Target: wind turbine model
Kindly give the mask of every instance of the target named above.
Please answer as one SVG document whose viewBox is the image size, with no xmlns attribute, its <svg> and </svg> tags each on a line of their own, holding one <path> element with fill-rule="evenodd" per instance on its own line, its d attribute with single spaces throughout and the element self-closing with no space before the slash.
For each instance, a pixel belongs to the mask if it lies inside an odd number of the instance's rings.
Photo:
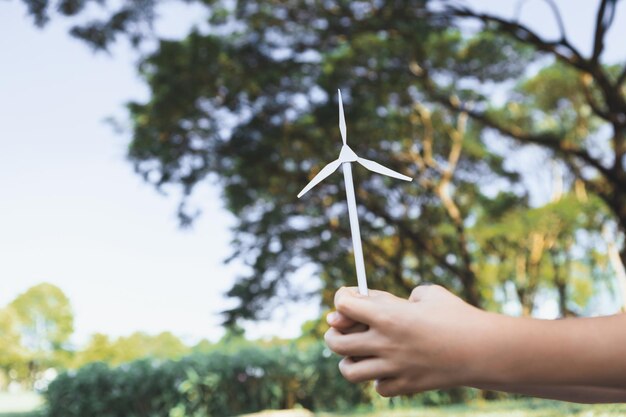
<svg viewBox="0 0 626 417">
<path fill-rule="evenodd" d="M 407 181 L 412 181 L 412 178 L 401 174 L 386 167 L 376 162 L 363 158 L 358 157 L 354 151 L 347 145 L 346 134 L 346 126 L 341 93 L 338 89 L 339 109 L 339 126 L 343 144 L 340 154 L 338 159 L 325 166 L 305 187 L 297 196 L 299 198 L 315 186 L 333 173 L 341 165 L 343 169 L 347 198 L 349 217 L 352 235 L 358 286 L 359 292 L 364 295 L 368 294 L 365 268 L 360 233 L 351 166 L 351 163 L 357 162 L 369 170 L 384 175 Z"/>
</svg>

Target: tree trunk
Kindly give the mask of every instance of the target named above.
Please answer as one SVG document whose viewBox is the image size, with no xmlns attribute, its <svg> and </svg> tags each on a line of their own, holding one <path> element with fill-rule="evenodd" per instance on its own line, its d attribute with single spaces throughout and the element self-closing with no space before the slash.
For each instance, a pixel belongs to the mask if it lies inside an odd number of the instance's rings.
<svg viewBox="0 0 626 417">
<path fill-rule="evenodd" d="M 612 267 L 615 273 L 622 299 L 621 308 L 622 312 L 626 310 L 626 267 L 625 269 L 626 261 L 626 244 L 620 253 L 614 243 L 609 243 L 608 245 L 609 257 Z"/>
<path fill-rule="evenodd" d="M 560 317 L 564 318 L 568 315 L 567 302 L 567 287 L 565 282 L 559 280 L 556 283 L 558 293 L 559 313 Z"/>
<path fill-rule="evenodd" d="M 467 269 L 460 278 L 463 284 L 463 296 L 468 303 L 477 307 L 481 308 L 483 303 L 482 297 L 478 289 L 476 276 L 473 271 L 474 270 Z"/>
<path fill-rule="evenodd" d="M 521 307 L 521 312 L 522 316 L 527 317 L 531 316 L 532 310 L 532 298 L 529 291 L 525 288 L 520 288 L 519 285 L 516 291 Z"/>
</svg>

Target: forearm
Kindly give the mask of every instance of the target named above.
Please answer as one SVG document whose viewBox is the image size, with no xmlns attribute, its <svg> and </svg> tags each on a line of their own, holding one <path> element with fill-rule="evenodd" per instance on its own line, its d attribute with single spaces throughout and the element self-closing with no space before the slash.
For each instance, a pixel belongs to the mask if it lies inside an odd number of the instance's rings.
<svg viewBox="0 0 626 417">
<path fill-rule="evenodd" d="M 540 398 L 571 402 L 588 404 L 607 403 L 622 403 L 626 402 L 626 389 L 583 386 L 547 386 L 535 385 L 529 386 L 525 385 L 505 384 L 500 385 L 478 385 L 473 387 L 480 389 L 505 392 L 525 395 Z"/>
<path fill-rule="evenodd" d="M 626 387 L 626 315 L 621 314 L 607 317 L 555 320 L 541 320 L 525 318 L 517 318 L 490 314 L 479 341 L 480 352 L 476 362 L 469 365 L 475 367 L 474 373 L 476 385 L 551 386 L 587 386 L 617 388 Z"/>
</svg>

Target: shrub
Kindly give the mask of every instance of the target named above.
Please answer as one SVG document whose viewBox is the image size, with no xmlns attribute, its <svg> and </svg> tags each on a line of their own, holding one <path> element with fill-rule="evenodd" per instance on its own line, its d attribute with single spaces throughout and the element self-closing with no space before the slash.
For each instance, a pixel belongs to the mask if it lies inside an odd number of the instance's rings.
<svg viewBox="0 0 626 417">
<path fill-rule="evenodd" d="M 146 359 L 113 368 L 103 363 L 90 364 L 76 371 L 62 374 L 50 385 L 46 394 L 48 417 L 214 417 L 228 416 L 268 409 L 290 408 L 298 404 L 313 410 L 339 410 L 353 407 L 358 404 L 369 403 L 369 392 L 361 386 L 349 383 L 340 377 L 337 368 L 338 358 L 330 353 L 322 344 L 316 344 L 300 350 L 294 345 L 263 348 L 253 345 L 189 356 L 177 361 L 158 361 Z"/>
</svg>

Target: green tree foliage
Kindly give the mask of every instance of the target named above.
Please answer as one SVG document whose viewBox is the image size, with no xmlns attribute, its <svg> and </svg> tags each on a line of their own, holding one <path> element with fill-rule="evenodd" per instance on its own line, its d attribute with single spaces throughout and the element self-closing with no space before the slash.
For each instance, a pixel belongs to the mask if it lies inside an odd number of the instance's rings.
<svg viewBox="0 0 626 417">
<path fill-rule="evenodd" d="M 25 373 L 26 369 L 25 365 L 27 356 L 27 352 L 21 344 L 20 335 L 17 328 L 17 318 L 15 312 L 9 308 L 0 309 L 0 390 L 8 385 L 11 379 L 16 379 Z"/>
<path fill-rule="evenodd" d="M 181 40 L 159 40 L 156 50 L 143 57 L 139 69 L 150 90 L 149 100 L 128 104 L 134 132 L 128 153 L 138 173 L 161 190 L 179 186 L 185 195 L 180 210 L 182 223 L 191 222 L 196 211 L 185 204 L 197 185 L 212 180 L 220 185 L 226 205 L 237 217 L 232 255 L 249 266 L 249 274 L 240 277 L 228 294 L 240 303 L 226 314 L 226 323 L 260 317 L 281 300 L 308 296 L 292 286 L 289 277 L 304 264 L 315 263 L 323 283 L 322 299 L 327 304 L 338 285 L 354 282 L 350 238 L 340 176 L 333 176 L 302 201 L 294 197 L 311 176 L 337 155 L 339 140 L 335 94 L 338 87 L 344 91 L 349 141 L 356 152 L 416 178 L 416 184 L 399 184 L 356 169 L 357 196 L 371 286 L 405 294 L 422 280 L 445 284 L 476 305 L 497 306 L 496 294 L 512 284 L 524 311 L 532 312 L 534 296 L 540 288 L 554 288 L 563 314 L 573 313 L 586 298 L 570 299 L 577 265 L 587 265 L 593 279 L 593 251 L 580 260 L 573 255 L 582 233 L 591 233 L 594 240 L 603 222 L 614 222 L 626 232 L 626 128 L 625 67 L 604 62 L 601 57 L 617 0 L 599 0 L 591 54 L 587 57 L 571 44 L 557 14 L 561 37 L 547 41 L 520 22 L 478 12 L 449 1 L 412 0 L 403 2 L 319 1 L 289 0 L 278 2 L 206 0 L 206 25 Z M 585 219 L 577 220 L 559 202 L 542 208 L 529 207 L 529 190 L 505 164 L 507 154 L 530 145 L 565 168 L 565 187 L 587 190 L 599 199 L 586 202 L 579 196 L 575 207 Z M 92 45 L 103 49 L 120 33 L 138 42 L 138 21 L 151 22 L 158 1 L 125 2 L 133 25 L 111 25 L 115 14 L 81 32 Z M 50 3 L 24 0 L 29 5 L 40 4 L 44 14 Z M 597 206 L 606 216 L 587 215 Z M 478 30 L 467 30 L 467 22 L 480 24 Z M 543 218 L 561 219 L 555 228 Z M 508 223 L 516 233 L 505 234 Z M 42 15 L 30 6 L 35 17 Z"/>
<path fill-rule="evenodd" d="M 133 0 L 121 2 L 116 2 L 108 0 L 22 0 L 26 6 L 29 14 L 32 18 L 35 25 L 42 27 L 50 20 L 51 16 L 56 14 L 65 17 L 72 18 L 81 21 L 71 27 L 70 32 L 72 36 L 83 40 L 89 44 L 95 49 L 100 50 L 105 49 L 121 35 L 128 38 L 135 47 L 149 34 L 150 24 L 155 16 L 155 6 L 160 2 L 156 0 Z M 86 14 L 90 15 L 88 19 L 83 18 Z"/>
<path fill-rule="evenodd" d="M 67 344 L 73 331 L 74 317 L 69 300 L 59 288 L 51 284 L 43 283 L 30 288 L 18 296 L 5 308 L 13 317 L 13 328 L 16 333 L 18 342 L 15 347 L 20 353 L 19 357 L 15 357 L 16 361 L 8 365 L 10 374 L 14 374 L 15 378 L 31 385 L 46 369 L 66 366 L 71 355 Z"/>
<path fill-rule="evenodd" d="M 561 36 L 554 40 L 546 40 L 521 23 L 474 11 L 463 7 L 449 6 L 445 14 L 453 19 L 477 21 L 483 25 L 483 30 L 494 31 L 515 42 L 521 42 L 534 50 L 538 59 L 548 59 L 551 63 L 532 78 L 511 91 L 504 106 L 492 106 L 487 95 L 473 99 L 472 108 L 452 100 L 444 93 L 446 85 L 433 79 L 429 68 L 423 68 L 416 73 L 424 88 L 430 92 L 430 97 L 452 110 L 466 110 L 471 117 L 483 126 L 513 140 L 519 144 L 533 144 L 544 148 L 565 164 L 572 174 L 603 200 L 612 212 L 622 231 L 626 230 L 626 87 L 626 66 L 602 62 L 602 55 L 605 48 L 606 34 L 611 27 L 616 11 L 617 0 L 600 0 L 593 25 L 593 50 L 587 57 L 571 44 L 557 10 L 555 16 Z M 598 127 L 604 127 L 608 133 L 599 134 Z M 626 248 L 622 253 L 622 259 L 626 262 Z"/>
<path fill-rule="evenodd" d="M 339 142 L 335 93 L 337 85 L 345 89 L 350 143 L 361 154 L 416 177 L 423 169 L 424 187 L 393 183 L 357 170 L 358 196 L 366 247 L 371 285 L 405 293 L 422 280 L 441 282 L 455 288 L 474 304 L 482 303 L 461 214 L 469 212 L 483 181 L 515 181 L 517 177 L 501 168 L 502 159 L 488 151 L 476 129 L 466 129 L 462 118 L 439 106 L 428 109 L 419 106 L 422 97 L 408 68 L 412 59 L 425 59 L 444 45 L 449 49 L 448 60 L 459 59 L 472 44 L 457 32 L 432 26 L 419 16 L 424 2 L 385 6 L 381 9 L 340 3 L 327 9 L 296 2 L 274 7 L 241 4 L 213 26 L 227 35 L 193 33 L 183 41 L 162 41 L 159 50 L 144 61 L 142 71 L 154 94 L 151 102 L 129 106 L 135 121 L 135 135 L 129 151 L 138 171 L 158 186 L 181 183 L 187 193 L 210 174 L 218 174 L 229 209 L 239 217 L 234 244 L 237 256 L 251 267 L 250 275 L 242 277 L 228 294 L 242 300 L 228 317 L 254 318 L 279 293 L 295 296 L 286 277 L 308 261 L 317 263 L 329 289 L 348 282 L 353 274 L 349 234 L 339 177 L 332 178 L 303 202 L 293 197 L 317 169 L 336 156 Z M 441 204 L 451 179 L 445 161 L 454 163 L 456 200 Z M 510 60 L 527 61 L 526 49 L 514 45 L 506 49 Z M 499 66 L 502 80 L 521 75 L 518 65 Z M 434 133 L 428 149 L 417 141 L 428 123 Z M 481 48 L 491 42 L 493 50 L 502 50 L 496 37 L 481 37 Z M 428 165 L 418 166 L 419 159 L 427 158 Z"/>
<path fill-rule="evenodd" d="M 13 380 L 29 387 L 42 376 L 44 371 L 53 368 L 58 371 L 81 367 L 94 362 L 102 362 L 112 365 L 118 365 L 145 358 L 156 360 L 179 359 L 193 350 L 170 332 L 151 335 L 141 332 L 136 332 L 128 336 L 113 338 L 103 334 L 94 334 L 85 347 L 78 350 L 68 342 L 73 332 L 73 315 L 69 301 L 59 288 L 50 284 L 39 284 L 19 295 L 4 308 L 0 309 L 0 390 Z M 213 350 L 214 346 L 205 341 L 194 348 L 198 353 Z"/>
<path fill-rule="evenodd" d="M 595 248 L 599 246 L 598 225 L 606 221 L 608 215 L 601 201 L 595 200 L 582 202 L 574 195 L 567 195 L 544 206 L 531 209 L 514 208 L 497 215 L 492 211 L 486 212 L 472 229 L 472 235 L 484 250 L 476 257 L 483 280 L 492 282 L 492 288 L 501 289 L 513 288 L 514 297 L 519 304 L 523 315 L 530 315 L 536 305 L 535 300 L 540 290 L 553 290 L 557 295 L 561 316 L 577 315 L 582 313 L 593 292 L 594 280 L 607 277 L 593 268 L 601 263 L 606 263 L 606 255 L 600 255 Z M 575 240 L 576 233 L 586 233 L 585 239 Z M 506 290 L 499 301 L 508 302 Z M 485 297 L 495 301 L 494 293 Z"/>
<path fill-rule="evenodd" d="M 51 284 L 44 283 L 34 286 L 18 296 L 8 305 L 15 313 L 23 344 L 33 352 L 49 352 L 60 348 L 66 343 L 73 332 L 74 317 L 69 300 L 61 289 Z"/>
<path fill-rule="evenodd" d="M 97 334 L 93 335 L 85 348 L 75 353 L 73 364 L 74 367 L 80 367 L 93 362 L 104 362 L 113 365 L 117 365 L 143 358 L 164 359 L 175 359 L 181 357 L 186 354 L 190 353 L 190 348 L 185 345 L 182 341 L 170 332 L 164 332 L 154 336 L 141 332 L 137 332 L 125 337 L 120 337 L 114 340 L 103 334 Z"/>
</svg>

